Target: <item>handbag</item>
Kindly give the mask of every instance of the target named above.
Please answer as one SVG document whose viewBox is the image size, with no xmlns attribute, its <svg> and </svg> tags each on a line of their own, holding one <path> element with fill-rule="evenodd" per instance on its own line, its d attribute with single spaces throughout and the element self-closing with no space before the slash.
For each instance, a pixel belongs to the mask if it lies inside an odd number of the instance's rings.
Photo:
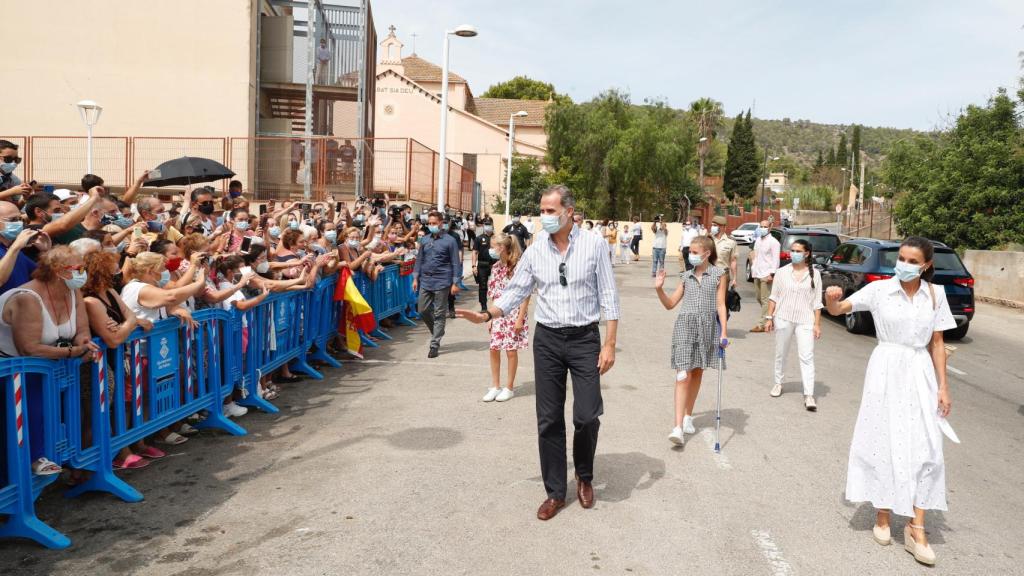
<svg viewBox="0 0 1024 576">
<path fill-rule="evenodd" d="M 741 297 L 734 287 L 729 287 L 726 298 L 727 309 L 731 312 L 739 312 L 741 309 Z"/>
</svg>

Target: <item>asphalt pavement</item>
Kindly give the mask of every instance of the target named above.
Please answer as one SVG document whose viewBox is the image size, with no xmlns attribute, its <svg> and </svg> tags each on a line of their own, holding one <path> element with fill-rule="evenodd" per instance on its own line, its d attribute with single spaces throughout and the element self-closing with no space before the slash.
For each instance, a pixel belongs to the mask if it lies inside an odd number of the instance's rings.
<svg viewBox="0 0 1024 576">
<path fill-rule="evenodd" d="M 849 335 L 840 322 L 826 320 L 816 353 L 818 413 L 804 411 L 794 350 L 783 397 L 769 398 L 773 336 L 748 332 L 759 314 L 750 284 L 740 282 L 744 308 L 730 320 L 728 364 L 723 383 L 722 455 L 712 452 L 717 372 L 709 371 L 694 414 L 699 431 L 680 449 L 671 446 L 673 372 L 668 364 L 674 311 L 663 310 L 653 292 L 649 261 L 616 268 L 623 310 L 616 365 L 602 380 L 605 404 L 596 463 L 596 508 L 584 511 L 575 501 L 550 522 L 538 522 L 534 512 L 545 496 L 538 468 L 531 352 L 522 353 L 516 398 L 504 404 L 480 402 L 489 382 L 486 331 L 480 327 L 452 320 L 439 358 L 428 361 L 425 327 L 393 329 L 395 340 L 329 373 L 326 380 L 289 386 L 281 393 L 279 415 L 251 414 L 239 419 L 251 434 L 240 439 L 208 431 L 146 469 L 123 474 L 147 499 L 130 505 L 103 494 L 68 501 L 52 489 L 38 501 L 39 516 L 74 540 L 68 551 L 49 551 L 27 542 L 0 541 L 0 574 L 104 575 L 380 575 L 947 574 L 1024 574 L 1024 457 L 1024 312 L 980 304 L 970 333 L 949 361 L 953 408 L 950 421 L 964 443 L 945 444 L 950 512 L 929 512 L 926 525 L 939 562 L 933 570 L 918 565 L 902 547 L 903 518 L 894 519 L 894 546 L 880 547 L 871 540 L 873 509 L 844 500 L 846 459 L 873 337 Z M 476 294 L 460 299 L 473 307 Z"/>
</svg>

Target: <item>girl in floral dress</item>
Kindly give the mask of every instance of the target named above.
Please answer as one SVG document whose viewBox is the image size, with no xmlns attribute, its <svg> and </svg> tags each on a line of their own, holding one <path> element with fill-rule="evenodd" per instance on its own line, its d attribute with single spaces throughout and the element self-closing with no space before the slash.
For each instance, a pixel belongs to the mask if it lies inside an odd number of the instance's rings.
<svg viewBox="0 0 1024 576">
<path fill-rule="evenodd" d="M 503 402 L 512 398 L 514 394 L 513 389 L 518 363 L 518 351 L 528 347 L 528 330 L 526 319 L 529 303 L 528 297 L 518 308 L 499 318 L 495 318 L 489 323 L 490 341 L 490 361 L 492 380 L 492 386 L 483 398 L 484 402 L 498 401 Z M 500 234 L 492 237 L 490 247 L 490 257 L 497 261 L 493 266 L 488 285 L 488 298 L 493 301 L 498 299 L 513 276 L 522 253 L 518 242 L 512 235 Z M 508 378 L 506 387 L 500 388 L 501 351 L 505 351 L 508 361 Z"/>
</svg>

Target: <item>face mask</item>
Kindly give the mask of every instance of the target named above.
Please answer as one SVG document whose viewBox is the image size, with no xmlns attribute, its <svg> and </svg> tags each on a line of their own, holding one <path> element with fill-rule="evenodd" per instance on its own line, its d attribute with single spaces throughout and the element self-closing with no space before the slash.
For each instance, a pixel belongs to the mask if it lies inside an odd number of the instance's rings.
<svg viewBox="0 0 1024 576">
<path fill-rule="evenodd" d="M 117 254 L 119 250 L 119 246 L 109 246 L 102 248 L 105 252 L 113 254 Z"/>
<path fill-rule="evenodd" d="M 357 223 L 361 223 L 364 221 L 364 217 L 363 215 L 359 215 L 355 217 L 354 220 Z"/>
<path fill-rule="evenodd" d="M 692 228 L 692 224 L 688 222 L 684 224 L 684 228 L 688 229 L 691 228 Z"/>
<path fill-rule="evenodd" d="M 269 270 L 269 263 L 265 261 L 259 263 L 256 267 L 256 272 L 260 274 L 266 274 Z"/>
<path fill-rule="evenodd" d="M 298 221 L 290 221 L 289 224 L 289 228 L 293 230 L 299 229 L 299 225 Z"/>
<path fill-rule="evenodd" d="M 211 202 L 209 203 L 203 203 L 198 205 L 198 211 L 202 214 L 207 216 L 212 214 L 215 210 L 214 204 Z"/>
<path fill-rule="evenodd" d="M 562 215 L 541 215 L 541 223 L 544 230 L 550 234 L 554 234 L 563 228 Z"/>
<path fill-rule="evenodd" d="M 4 230 L 1 234 L 7 241 L 13 241 L 20 233 L 23 229 L 23 224 L 21 221 L 7 222 Z"/>
<path fill-rule="evenodd" d="M 158 282 L 158 286 L 162 288 L 171 281 L 171 277 L 170 272 L 166 270 L 161 271 L 161 276 Z"/>
<path fill-rule="evenodd" d="M 275 238 L 279 238 L 281 234 L 281 230 L 279 226 L 275 226 L 271 228 L 270 227 L 269 233 L 271 237 Z"/>
<path fill-rule="evenodd" d="M 11 174 L 16 168 L 18 164 L 11 162 L 9 163 L 4 163 L 0 164 L 0 172 L 3 172 L 5 174 Z"/>
<path fill-rule="evenodd" d="M 921 266 L 900 261 L 898 261 L 894 267 L 895 275 L 901 282 L 909 282 L 918 278 L 921 274 Z"/>
<path fill-rule="evenodd" d="M 72 271 L 72 278 L 63 280 L 68 288 L 73 290 L 80 289 L 87 282 L 87 273 L 84 269 L 80 271 Z"/>
<path fill-rule="evenodd" d="M 490 258 L 494 260 L 498 260 L 499 258 L 499 254 L 497 250 L 493 249 L 489 249 L 489 254 Z"/>
<path fill-rule="evenodd" d="M 802 252 L 791 252 L 791 261 L 796 264 L 800 264 L 804 262 L 806 258 L 806 254 Z"/>
<path fill-rule="evenodd" d="M 493 226 L 487 225 L 486 226 L 485 224 L 484 229 L 485 234 L 489 234 L 493 233 Z"/>
<path fill-rule="evenodd" d="M 239 191 L 229 191 L 229 196 L 232 198 L 237 198 L 241 196 L 243 192 Z"/>
<path fill-rule="evenodd" d="M 324 236 L 327 241 L 332 244 L 335 244 L 337 240 L 337 232 L 333 230 L 329 230 L 324 233 Z"/>
<path fill-rule="evenodd" d="M 169 216 L 168 213 L 164 212 L 165 213 L 160 213 L 156 215 L 156 221 L 161 223 L 166 222 Z"/>
<path fill-rule="evenodd" d="M 755 233 L 755 237 L 759 238 L 764 237 L 768 234 L 768 229 L 764 227 L 760 227 L 756 229 Z"/>
<path fill-rule="evenodd" d="M 120 217 L 120 216 L 108 214 L 101 215 L 100 223 L 104 226 L 114 224 Z"/>
<path fill-rule="evenodd" d="M 690 265 L 695 267 L 700 265 L 704 259 L 702 256 L 690 253 L 688 256 L 688 261 Z"/>
<path fill-rule="evenodd" d="M 122 229 L 126 229 L 130 227 L 134 222 L 129 218 L 122 216 L 115 219 L 113 223 Z"/>
<path fill-rule="evenodd" d="M 715 225 L 713 225 L 710 230 L 711 230 L 711 234 L 716 236 L 719 234 L 720 230 L 719 226 Z"/>
<path fill-rule="evenodd" d="M 248 230 L 250 225 L 248 221 L 237 221 L 239 222 L 235 222 L 235 227 L 237 230 L 244 231 Z"/>
<path fill-rule="evenodd" d="M 426 236 L 424 235 L 419 235 L 417 241 L 419 243 L 424 243 L 426 239 Z"/>
<path fill-rule="evenodd" d="M 298 250 L 294 253 L 300 258 L 304 258 L 306 255 L 307 254 L 305 250 L 301 249 L 299 250 Z"/>
<path fill-rule="evenodd" d="M 180 256 L 175 258 L 169 258 L 166 262 L 166 266 L 167 270 L 172 271 L 177 271 L 179 268 L 183 260 Z"/>
<path fill-rule="evenodd" d="M 428 230 L 429 230 L 431 234 L 437 234 L 440 230 L 439 226 L 435 225 L 428 225 Z"/>
<path fill-rule="evenodd" d="M 115 249 L 117 253 L 121 253 L 126 249 L 128 245 L 128 241 L 126 240 L 122 240 L 115 248 Z"/>
<path fill-rule="evenodd" d="M 444 223 L 441 225 L 441 229 L 445 231 L 449 230 L 449 225 L 448 223 Z"/>
<path fill-rule="evenodd" d="M 60 218 L 63 217 L 64 213 L 62 212 L 53 212 L 53 213 L 49 215 L 49 220 L 50 222 L 55 221 Z"/>
</svg>

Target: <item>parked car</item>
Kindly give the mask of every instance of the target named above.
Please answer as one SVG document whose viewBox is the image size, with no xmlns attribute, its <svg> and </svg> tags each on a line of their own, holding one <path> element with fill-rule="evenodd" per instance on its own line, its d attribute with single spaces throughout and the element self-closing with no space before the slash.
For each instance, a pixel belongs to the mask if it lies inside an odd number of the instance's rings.
<svg viewBox="0 0 1024 576">
<path fill-rule="evenodd" d="M 821 266 L 822 281 L 823 287 L 836 286 L 842 288 L 845 298 L 871 282 L 892 278 L 900 244 L 890 241 L 857 238 L 845 242 L 838 247 Z M 944 288 L 951 311 L 958 327 L 946 331 L 944 337 L 950 340 L 959 340 L 966 336 L 975 312 L 974 291 L 974 279 L 954 250 L 939 242 L 933 242 L 935 247 L 934 264 L 935 270 L 933 283 Z M 846 315 L 845 321 L 847 330 L 852 333 L 867 333 L 874 329 L 870 313 L 858 312 Z"/>
<path fill-rule="evenodd" d="M 740 226 L 731 232 L 730 237 L 740 245 L 748 245 L 752 243 L 754 231 L 760 225 L 755 222 L 749 222 L 740 225 Z"/>
<path fill-rule="evenodd" d="M 794 241 L 800 239 L 808 241 L 812 246 L 813 263 L 822 264 L 841 242 L 835 233 L 825 229 L 809 228 L 775 228 L 769 232 L 780 242 L 780 267 L 787 265 L 791 262 L 790 249 Z M 747 254 L 746 273 L 748 282 L 754 281 L 751 274 L 753 250 Z"/>
</svg>

